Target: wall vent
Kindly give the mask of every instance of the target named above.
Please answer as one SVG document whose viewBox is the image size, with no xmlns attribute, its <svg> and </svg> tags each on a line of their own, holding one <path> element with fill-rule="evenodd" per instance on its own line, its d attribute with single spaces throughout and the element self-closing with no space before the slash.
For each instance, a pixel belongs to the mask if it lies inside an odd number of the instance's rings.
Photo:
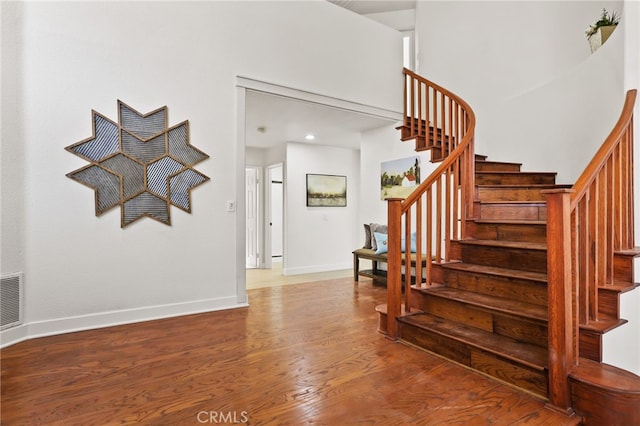
<svg viewBox="0 0 640 426">
<path fill-rule="evenodd" d="M 17 273 L 15 274 L 3 275 L 0 279 L 0 330 L 2 330 L 22 324 L 23 318 L 22 300 L 23 296 L 23 273 Z"/>
</svg>

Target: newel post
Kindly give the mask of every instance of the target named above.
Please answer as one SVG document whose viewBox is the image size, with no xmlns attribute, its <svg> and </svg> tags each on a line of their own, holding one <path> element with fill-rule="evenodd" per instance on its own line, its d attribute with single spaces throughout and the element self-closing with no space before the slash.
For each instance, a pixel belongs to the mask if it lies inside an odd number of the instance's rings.
<svg viewBox="0 0 640 426">
<path fill-rule="evenodd" d="M 398 198 L 391 198 L 387 200 L 388 202 L 388 218 L 387 222 L 388 230 L 387 295 L 387 336 L 391 339 L 397 339 L 397 329 L 396 318 L 401 314 L 401 302 L 402 298 L 401 287 L 402 283 L 401 272 L 401 207 L 402 199 Z"/>
<path fill-rule="evenodd" d="M 568 378 L 574 364 L 574 348 L 575 330 L 573 330 L 573 307 L 572 294 L 571 223 L 570 196 L 573 191 L 569 189 L 545 191 L 547 203 L 547 251 L 548 299 L 549 382 L 549 403 L 554 409 L 567 413 L 572 413 Z"/>
</svg>

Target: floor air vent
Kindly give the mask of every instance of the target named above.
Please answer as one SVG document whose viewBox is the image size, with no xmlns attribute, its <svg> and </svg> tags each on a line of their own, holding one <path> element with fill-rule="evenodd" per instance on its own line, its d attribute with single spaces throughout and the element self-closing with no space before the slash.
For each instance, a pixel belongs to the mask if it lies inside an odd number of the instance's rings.
<svg viewBox="0 0 640 426">
<path fill-rule="evenodd" d="M 22 324 L 22 296 L 23 292 L 22 273 L 5 275 L 0 278 L 0 330 L 16 326 Z"/>
</svg>

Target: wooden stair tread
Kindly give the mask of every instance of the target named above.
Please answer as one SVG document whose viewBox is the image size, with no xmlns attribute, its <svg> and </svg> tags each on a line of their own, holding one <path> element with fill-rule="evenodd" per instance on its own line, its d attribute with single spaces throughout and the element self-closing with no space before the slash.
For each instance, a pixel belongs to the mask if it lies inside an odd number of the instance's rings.
<svg viewBox="0 0 640 426">
<path fill-rule="evenodd" d="M 524 174 L 533 175 L 557 175 L 557 172 L 551 172 L 529 171 L 503 171 L 497 170 L 499 171 L 475 171 L 476 175 L 479 174 L 488 174 L 511 175 L 520 175 Z"/>
<path fill-rule="evenodd" d="M 503 165 L 513 165 L 522 166 L 522 163 L 512 162 L 493 161 L 489 160 L 480 160 L 476 159 L 476 163 L 492 164 Z"/>
<path fill-rule="evenodd" d="M 538 189 L 543 190 L 547 189 L 570 188 L 573 186 L 571 185 L 557 184 L 477 184 L 476 187 L 483 189 Z"/>
<path fill-rule="evenodd" d="M 612 284 L 599 285 L 598 288 L 601 290 L 623 293 L 633 290 L 638 287 L 640 287 L 640 283 L 634 283 L 619 281 L 617 281 Z"/>
<path fill-rule="evenodd" d="M 629 321 L 622 319 L 601 319 L 597 321 L 590 321 L 589 324 L 580 324 L 580 329 L 586 330 L 600 334 L 606 333 L 622 325 L 627 323 Z"/>
<path fill-rule="evenodd" d="M 615 253 L 616 254 L 627 256 L 640 256 L 640 247 L 634 247 L 634 248 L 622 250 L 616 250 Z"/>
<path fill-rule="evenodd" d="M 601 363 L 580 357 L 579 364 L 574 366 L 570 375 L 573 379 L 601 387 L 613 392 L 623 391 L 629 393 L 640 395 L 640 377 L 630 372 L 610 365 L 605 363 Z"/>
<path fill-rule="evenodd" d="M 547 321 L 547 307 L 507 298 L 499 297 L 452 288 L 451 287 L 432 287 L 419 290 L 424 293 L 435 296 L 457 301 L 478 307 L 515 316 L 533 319 L 541 321 Z"/>
<path fill-rule="evenodd" d="M 543 243 L 528 242 L 520 241 L 497 240 L 464 239 L 466 240 L 459 240 L 460 244 L 481 246 L 490 247 L 494 247 L 515 249 L 519 249 L 538 250 L 543 251 L 547 250 L 547 244 Z"/>
<path fill-rule="evenodd" d="M 499 200 L 487 200 L 485 201 L 478 201 L 479 203 L 484 204 L 493 204 L 512 205 L 516 205 L 520 206 L 525 205 L 531 205 L 546 206 L 546 201 L 538 200 L 540 201 L 518 200 L 503 201 Z"/>
<path fill-rule="evenodd" d="M 480 273 L 510 278 L 520 278 L 546 283 L 547 281 L 547 275 L 542 273 L 523 271 L 497 267 L 473 264 L 458 262 L 443 264 L 442 267 L 448 269 L 452 269 L 467 272 L 476 273 Z"/>
<path fill-rule="evenodd" d="M 399 321 L 416 327 L 430 331 L 502 357 L 522 364 L 539 371 L 545 371 L 548 362 L 547 352 L 544 348 L 534 345 L 521 342 L 514 339 L 443 319 L 426 313 L 419 313 L 398 317 Z"/>
<path fill-rule="evenodd" d="M 501 224 L 524 225 L 546 225 L 546 220 L 535 220 L 513 219 L 472 219 L 473 222 L 484 224 Z"/>
</svg>

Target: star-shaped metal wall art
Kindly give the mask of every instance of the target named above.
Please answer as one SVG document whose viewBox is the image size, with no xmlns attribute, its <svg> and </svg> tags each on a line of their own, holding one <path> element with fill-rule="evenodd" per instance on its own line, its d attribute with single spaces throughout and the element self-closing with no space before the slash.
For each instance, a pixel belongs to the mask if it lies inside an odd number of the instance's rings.
<svg viewBox="0 0 640 426">
<path fill-rule="evenodd" d="M 163 107 L 144 115 L 118 100 L 119 123 L 114 122 L 92 109 L 93 136 L 64 148 L 68 151 L 90 162 L 90 164 L 65 175 L 95 190 L 95 211 L 97 217 L 116 206 L 121 206 L 121 224 L 122 228 L 144 217 L 149 217 L 170 226 L 170 204 L 191 213 L 190 191 L 210 179 L 192 167 L 210 156 L 189 144 L 189 122 L 185 121 L 169 128 L 167 106 Z"/>
</svg>

